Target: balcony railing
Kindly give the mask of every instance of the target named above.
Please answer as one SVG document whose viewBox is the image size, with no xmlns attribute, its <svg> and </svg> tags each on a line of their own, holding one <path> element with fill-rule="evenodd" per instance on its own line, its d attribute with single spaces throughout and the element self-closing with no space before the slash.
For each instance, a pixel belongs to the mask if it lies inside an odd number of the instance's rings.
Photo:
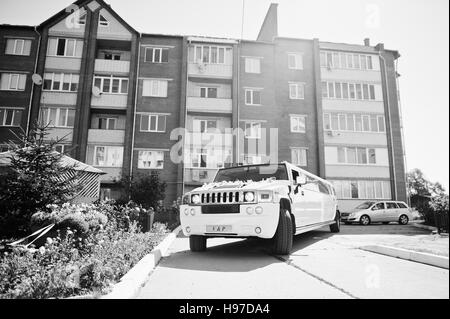
<svg viewBox="0 0 450 319">
<path fill-rule="evenodd" d="M 186 168 L 184 174 L 184 182 L 187 183 L 200 184 L 212 182 L 218 170 L 219 169 L 201 168 Z"/>
<path fill-rule="evenodd" d="M 113 144 L 118 145 L 122 145 L 124 144 L 125 136 L 125 131 L 123 130 L 107 130 L 93 129 L 89 129 L 88 134 L 88 143 L 95 143 L 111 145 Z"/>
<path fill-rule="evenodd" d="M 187 111 L 204 112 L 227 113 L 232 113 L 232 99 L 207 98 L 193 97 L 187 97 Z"/>
<path fill-rule="evenodd" d="M 203 77 L 232 78 L 233 74 L 233 65 L 217 64 L 209 64 L 193 63 L 189 63 L 188 68 L 188 74 L 194 76 Z"/>
<path fill-rule="evenodd" d="M 107 109 L 126 109 L 127 107 L 128 95 L 126 94 L 103 94 L 99 96 L 92 96 L 91 102 L 91 106 L 98 108 Z"/>
<path fill-rule="evenodd" d="M 95 62 L 95 72 L 97 73 L 120 74 L 125 75 L 129 73 L 130 71 L 130 61 L 122 61 L 110 60 L 96 59 Z"/>
</svg>

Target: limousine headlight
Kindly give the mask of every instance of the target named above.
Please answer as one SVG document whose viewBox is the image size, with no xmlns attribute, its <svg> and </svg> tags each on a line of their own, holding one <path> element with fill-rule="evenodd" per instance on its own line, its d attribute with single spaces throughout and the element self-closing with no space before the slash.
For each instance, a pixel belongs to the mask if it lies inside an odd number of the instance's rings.
<svg viewBox="0 0 450 319">
<path fill-rule="evenodd" d="M 183 195 L 183 199 L 182 201 L 183 205 L 187 205 L 190 204 L 190 200 L 189 195 L 185 195 L 184 197 Z"/>
<path fill-rule="evenodd" d="M 244 194 L 244 198 L 245 202 L 253 202 L 255 200 L 255 196 L 254 192 L 247 192 Z"/>
<path fill-rule="evenodd" d="M 200 195 L 196 194 L 194 195 L 192 195 L 191 200 L 193 204 L 199 204 L 201 201 Z"/>
</svg>

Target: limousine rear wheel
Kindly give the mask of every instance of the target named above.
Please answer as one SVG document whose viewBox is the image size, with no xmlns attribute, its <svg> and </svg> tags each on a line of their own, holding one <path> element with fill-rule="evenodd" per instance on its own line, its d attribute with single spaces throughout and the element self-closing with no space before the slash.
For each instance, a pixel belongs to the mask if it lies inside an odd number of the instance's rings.
<svg viewBox="0 0 450 319">
<path fill-rule="evenodd" d="M 205 236 L 193 235 L 189 237 L 190 249 L 191 251 L 196 252 L 202 252 L 206 250 L 207 244 L 207 239 Z"/>
<path fill-rule="evenodd" d="M 280 214 L 278 226 L 274 237 L 273 238 L 273 253 L 280 255 L 288 255 L 291 251 L 293 242 L 292 221 L 289 211 L 285 209 L 280 209 Z"/>
<path fill-rule="evenodd" d="M 333 233 L 339 233 L 340 231 L 340 214 L 338 210 L 336 213 L 335 220 L 335 224 L 330 225 L 330 231 Z"/>
</svg>

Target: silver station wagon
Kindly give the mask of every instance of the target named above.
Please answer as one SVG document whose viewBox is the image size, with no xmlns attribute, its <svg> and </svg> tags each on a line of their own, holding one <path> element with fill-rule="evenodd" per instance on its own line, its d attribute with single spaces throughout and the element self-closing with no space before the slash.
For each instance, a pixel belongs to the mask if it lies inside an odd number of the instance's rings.
<svg viewBox="0 0 450 319">
<path fill-rule="evenodd" d="M 402 225 L 406 225 L 413 218 L 411 210 L 405 202 L 397 201 L 367 201 L 356 207 L 353 211 L 345 213 L 341 213 L 341 221 L 347 224 L 357 223 L 366 226 L 372 223 L 379 223 L 388 224 L 391 222 L 396 222 Z"/>
</svg>

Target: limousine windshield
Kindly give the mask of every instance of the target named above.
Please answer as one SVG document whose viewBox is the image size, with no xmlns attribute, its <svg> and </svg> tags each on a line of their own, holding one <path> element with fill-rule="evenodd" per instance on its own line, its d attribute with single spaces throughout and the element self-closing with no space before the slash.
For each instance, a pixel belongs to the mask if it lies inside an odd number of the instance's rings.
<svg viewBox="0 0 450 319">
<path fill-rule="evenodd" d="M 256 182 L 271 178 L 275 178 L 277 180 L 289 180 L 288 176 L 286 166 L 282 164 L 277 165 L 265 165 L 245 166 L 219 170 L 215 178 L 214 182 L 218 182 L 229 181 L 233 182 L 236 181 L 248 181 L 250 180 Z"/>
</svg>

